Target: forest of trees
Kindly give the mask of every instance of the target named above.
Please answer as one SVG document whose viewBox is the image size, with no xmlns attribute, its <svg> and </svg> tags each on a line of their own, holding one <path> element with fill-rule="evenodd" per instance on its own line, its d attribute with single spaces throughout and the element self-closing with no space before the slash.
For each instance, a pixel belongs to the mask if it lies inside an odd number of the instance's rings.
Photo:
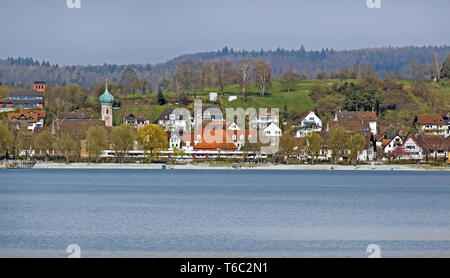
<svg viewBox="0 0 450 278">
<path fill-rule="evenodd" d="M 0 79 L 3 84 L 22 86 L 29 86 L 34 80 L 44 80 L 49 84 L 59 85 L 63 84 L 76 83 L 86 88 L 94 84 L 102 82 L 106 79 L 119 84 L 124 72 L 129 68 L 133 69 L 136 74 L 135 78 L 143 82 L 140 89 L 151 90 L 158 87 L 160 82 L 175 75 L 179 64 L 186 61 L 199 62 L 216 62 L 225 60 L 237 67 L 242 59 L 255 61 L 262 60 L 272 69 L 272 74 L 276 79 L 285 71 L 291 70 L 307 79 L 318 78 L 336 77 L 335 74 L 343 69 L 348 69 L 354 66 L 360 66 L 366 63 L 371 65 L 379 77 L 383 78 L 390 75 L 400 78 L 412 78 L 408 68 L 410 61 L 416 59 L 417 63 L 422 66 L 435 64 L 436 60 L 443 61 L 445 57 L 450 51 L 450 46 L 435 47 L 429 46 L 420 47 L 376 48 L 353 50 L 344 50 L 338 51 L 331 49 L 323 49 L 319 51 L 308 51 L 303 46 L 296 50 L 285 50 L 280 48 L 275 50 L 245 51 L 239 51 L 226 47 L 221 50 L 180 56 L 164 63 L 153 65 L 148 64 L 142 65 L 133 64 L 129 65 L 83 65 L 63 66 L 53 65 L 46 61 L 40 62 L 29 57 L 25 58 L 14 58 L 0 59 Z M 222 66 L 229 67 L 230 64 Z"/>
</svg>

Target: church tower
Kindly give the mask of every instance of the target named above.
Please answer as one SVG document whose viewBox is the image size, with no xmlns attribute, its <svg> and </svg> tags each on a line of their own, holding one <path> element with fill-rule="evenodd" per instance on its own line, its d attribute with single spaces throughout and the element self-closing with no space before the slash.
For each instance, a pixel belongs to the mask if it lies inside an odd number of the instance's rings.
<svg viewBox="0 0 450 278">
<path fill-rule="evenodd" d="M 106 88 L 104 93 L 100 96 L 99 100 L 101 105 L 101 119 L 106 123 L 104 124 L 108 127 L 112 127 L 113 123 L 113 115 L 112 106 L 114 102 L 114 97 L 109 93 L 108 88 L 106 83 Z"/>
</svg>

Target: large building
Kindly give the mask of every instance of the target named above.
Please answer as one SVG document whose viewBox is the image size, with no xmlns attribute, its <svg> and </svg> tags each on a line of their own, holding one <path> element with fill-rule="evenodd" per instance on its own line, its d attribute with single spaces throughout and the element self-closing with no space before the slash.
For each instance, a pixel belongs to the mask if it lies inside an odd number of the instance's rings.
<svg viewBox="0 0 450 278">
<path fill-rule="evenodd" d="M 414 121 L 414 125 L 419 131 L 419 133 L 425 136 L 434 136 L 445 137 L 449 127 L 447 122 L 445 121 L 443 116 L 438 114 L 431 114 L 427 115 L 416 115 Z"/>
<path fill-rule="evenodd" d="M 18 107 L 25 108 L 43 108 L 45 105 L 45 94 L 46 86 L 45 82 L 40 81 L 36 81 L 34 85 L 34 89 L 24 89 L 11 91 L 9 97 L 4 99 L 0 102 L 0 108 L 14 108 Z"/>
<path fill-rule="evenodd" d="M 60 138 L 65 135 L 71 136 L 73 138 L 77 140 L 82 140 L 86 139 L 87 131 L 92 127 L 105 127 L 105 121 L 92 119 L 92 113 L 88 112 L 59 112 L 54 120 L 52 124 L 52 134 L 58 138 Z"/>
</svg>

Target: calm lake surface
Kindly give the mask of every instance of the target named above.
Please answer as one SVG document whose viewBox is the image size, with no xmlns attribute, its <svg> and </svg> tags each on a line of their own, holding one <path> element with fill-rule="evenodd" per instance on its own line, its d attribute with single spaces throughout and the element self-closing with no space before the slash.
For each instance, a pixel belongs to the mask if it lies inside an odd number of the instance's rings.
<svg viewBox="0 0 450 278">
<path fill-rule="evenodd" d="M 340 172 L 302 171 L 261 171 L 121 170 L 0 170 L 0 257 L 67 257 L 66 248 L 70 243 L 80 245 L 82 257 L 320 257 L 367 257 L 366 249 L 369 244 L 379 244 L 382 257 L 450 257 L 450 172 L 375 172 L 353 171 Z"/>
</svg>

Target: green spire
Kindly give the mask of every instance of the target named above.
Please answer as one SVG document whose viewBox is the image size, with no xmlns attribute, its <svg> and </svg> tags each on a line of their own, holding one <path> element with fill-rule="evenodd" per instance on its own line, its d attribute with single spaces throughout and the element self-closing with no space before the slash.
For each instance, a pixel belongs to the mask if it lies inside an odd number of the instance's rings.
<svg viewBox="0 0 450 278">
<path fill-rule="evenodd" d="M 106 81 L 106 87 L 105 91 L 99 98 L 100 104 L 103 105 L 112 105 L 114 102 L 114 97 L 109 93 L 107 85 L 108 85 Z"/>
</svg>

